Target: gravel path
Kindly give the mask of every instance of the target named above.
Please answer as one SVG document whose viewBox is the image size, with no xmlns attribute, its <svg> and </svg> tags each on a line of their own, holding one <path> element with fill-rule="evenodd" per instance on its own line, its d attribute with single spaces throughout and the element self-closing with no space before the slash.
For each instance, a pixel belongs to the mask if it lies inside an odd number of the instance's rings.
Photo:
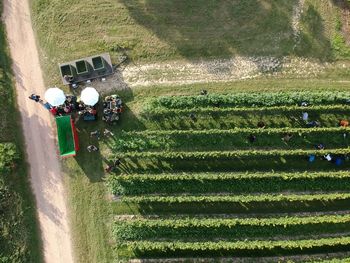
<svg viewBox="0 0 350 263">
<path fill-rule="evenodd" d="M 183 60 L 143 64 L 131 63 L 117 70 L 116 74 L 107 79 L 107 83 L 98 83 L 94 84 L 98 89 L 107 92 L 113 90 L 122 90 L 129 87 L 144 87 L 156 85 L 178 85 L 198 83 L 223 82 L 227 82 L 239 80 L 254 79 L 261 77 L 294 78 L 314 78 L 325 72 L 327 69 L 339 67 L 339 65 L 328 63 L 322 63 L 303 58 L 289 57 L 280 58 L 272 57 L 256 57 L 236 56 L 231 58 L 225 59 L 187 61 Z"/>
<path fill-rule="evenodd" d="M 37 209 L 37 215 L 39 220 L 42 239 L 44 260 L 48 263 L 56 263 L 61 262 L 68 263 L 73 262 L 70 233 L 69 229 L 65 196 L 65 190 L 63 186 L 63 181 L 55 143 L 55 136 L 53 126 L 53 120 L 50 116 L 48 111 L 39 104 L 27 98 L 32 93 L 43 95 L 45 91 L 34 35 L 32 28 L 29 5 L 27 0 L 4 0 L 4 6 L 3 21 L 5 22 L 10 50 L 13 62 L 13 71 L 15 75 L 18 107 L 21 114 L 26 146 L 27 160 L 30 165 L 30 176 L 32 188 L 35 196 Z"/>
</svg>

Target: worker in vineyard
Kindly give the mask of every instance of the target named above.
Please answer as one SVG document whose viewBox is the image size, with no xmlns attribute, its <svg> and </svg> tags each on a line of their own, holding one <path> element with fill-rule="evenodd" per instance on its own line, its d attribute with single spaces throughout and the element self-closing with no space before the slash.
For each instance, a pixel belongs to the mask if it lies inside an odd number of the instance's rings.
<svg viewBox="0 0 350 263">
<path fill-rule="evenodd" d="M 256 136 L 252 134 L 251 133 L 248 137 L 248 139 L 250 143 L 254 143 L 256 140 Z"/>
<path fill-rule="evenodd" d="M 99 148 L 93 145 L 91 145 L 87 146 L 88 153 L 89 152 L 95 152 L 99 150 Z"/>
<path fill-rule="evenodd" d="M 95 130 L 95 131 L 90 132 L 90 137 L 94 137 L 98 139 L 99 141 L 100 137 L 100 131 L 99 130 Z"/>
<path fill-rule="evenodd" d="M 332 157 L 330 154 L 326 154 L 325 156 L 324 154 L 324 159 L 330 162 L 330 160 L 331 162 L 333 158 Z"/>
<path fill-rule="evenodd" d="M 196 115 L 194 113 L 190 113 L 190 115 L 189 116 L 192 121 L 195 122 L 197 121 Z"/>
<path fill-rule="evenodd" d="M 310 163 L 314 162 L 316 160 L 316 156 L 312 154 L 310 156 L 309 154 L 308 160 Z"/>
<path fill-rule="evenodd" d="M 113 165 L 108 164 L 106 168 L 105 169 L 106 174 L 107 173 L 111 173 L 114 167 Z"/>
<path fill-rule="evenodd" d="M 263 121 L 259 121 L 257 125 L 258 128 L 262 128 L 262 129 L 266 127 L 265 123 Z"/>
<path fill-rule="evenodd" d="M 110 136 L 114 136 L 114 133 L 113 133 L 109 130 L 105 128 L 103 132 L 103 133 L 105 137 Z"/>
<path fill-rule="evenodd" d="M 321 150 L 325 149 L 325 148 L 324 144 L 321 143 L 315 146 L 317 150 Z"/>
<path fill-rule="evenodd" d="M 302 115 L 302 120 L 306 122 L 308 122 L 308 118 L 309 116 L 307 112 L 303 112 Z"/>
<path fill-rule="evenodd" d="M 339 123 L 340 126 L 343 127 L 348 127 L 349 126 L 349 122 L 346 120 L 341 120 Z"/>
<path fill-rule="evenodd" d="M 114 167 L 116 168 L 120 166 L 121 165 L 121 161 L 118 157 L 114 162 Z"/>
<path fill-rule="evenodd" d="M 308 127 L 312 127 L 312 128 L 316 127 L 320 127 L 320 125 L 321 127 L 320 122 L 316 121 L 310 121 L 312 122 L 308 122 L 307 125 Z"/>
<path fill-rule="evenodd" d="M 282 138 L 283 141 L 285 142 L 289 142 L 290 140 L 293 136 L 293 135 L 289 133 L 285 133 Z"/>
</svg>

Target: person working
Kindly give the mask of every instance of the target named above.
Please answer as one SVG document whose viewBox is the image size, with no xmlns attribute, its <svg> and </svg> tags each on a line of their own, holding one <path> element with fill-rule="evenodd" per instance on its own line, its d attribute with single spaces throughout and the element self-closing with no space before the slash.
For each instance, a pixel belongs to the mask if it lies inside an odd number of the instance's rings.
<svg viewBox="0 0 350 263">
<path fill-rule="evenodd" d="M 282 140 L 286 142 L 290 141 L 290 140 L 293 136 L 293 135 L 289 133 L 285 133 L 282 139 Z"/>
<path fill-rule="evenodd" d="M 341 120 L 339 123 L 340 126 L 343 127 L 348 127 L 349 126 L 349 122 L 346 120 Z"/>
<path fill-rule="evenodd" d="M 332 156 L 329 154 L 325 155 L 324 154 L 324 158 L 328 161 L 332 161 Z"/>
<path fill-rule="evenodd" d="M 307 112 L 303 112 L 302 115 L 302 120 L 306 122 L 308 121 L 308 116 L 309 116 Z"/>
<path fill-rule="evenodd" d="M 87 146 L 88 153 L 89 152 L 94 152 L 99 150 L 98 147 L 97 147 L 93 145 L 91 145 Z"/>
<path fill-rule="evenodd" d="M 257 125 L 259 129 L 260 128 L 265 128 L 266 126 L 264 122 L 263 121 L 259 121 Z"/>
<path fill-rule="evenodd" d="M 248 137 L 249 142 L 254 143 L 256 140 L 256 136 L 252 134 L 251 133 Z"/>
<path fill-rule="evenodd" d="M 36 102 L 42 101 L 41 99 L 40 101 L 40 96 L 35 94 L 31 94 L 29 97 L 29 99 L 34 100 Z"/>
</svg>

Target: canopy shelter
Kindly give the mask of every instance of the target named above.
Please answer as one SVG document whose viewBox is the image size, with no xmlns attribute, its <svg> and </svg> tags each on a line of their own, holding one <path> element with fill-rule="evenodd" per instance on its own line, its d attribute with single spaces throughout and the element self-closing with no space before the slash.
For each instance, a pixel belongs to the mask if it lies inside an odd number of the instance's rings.
<svg viewBox="0 0 350 263">
<path fill-rule="evenodd" d="M 58 141 L 60 156 L 62 157 L 66 157 L 75 156 L 77 151 L 79 150 L 78 138 L 74 123 L 70 115 L 65 116 L 55 117 L 57 128 L 58 137 Z"/>
<path fill-rule="evenodd" d="M 60 89 L 56 87 L 54 88 L 50 88 L 46 91 L 44 96 L 46 101 L 52 106 L 59 106 L 65 103 L 66 97 L 63 91 Z"/>
<path fill-rule="evenodd" d="M 97 91 L 92 87 L 86 87 L 81 93 L 81 100 L 85 105 L 92 106 L 96 105 L 99 99 L 99 95 Z"/>
</svg>

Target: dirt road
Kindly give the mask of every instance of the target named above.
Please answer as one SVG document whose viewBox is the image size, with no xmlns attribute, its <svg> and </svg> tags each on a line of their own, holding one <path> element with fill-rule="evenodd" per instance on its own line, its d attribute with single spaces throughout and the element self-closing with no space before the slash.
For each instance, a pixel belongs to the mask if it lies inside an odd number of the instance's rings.
<svg viewBox="0 0 350 263">
<path fill-rule="evenodd" d="M 39 63 L 38 54 L 31 22 L 29 6 L 27 0 L 4 0 L 4 8 L 3 19 L 5 23 L 11 54 L 13 61 L 13 70 L 15 75 L 18 105 L 21 114 L 26 145 L 27 159 L 30 165 L 30 174 L 31 182 L 35 197 L 42 236 L 43 247 L 43 251 L 45 262 L 50 263 L 62 262 L 67 263 L 73 262 L 72 253 L 71 241 L 67 216 L 67 210 L 65 196 L 66 196 L 55 143 L 55 138 L 52 125 L 52 120 L 48 111 L 43 108 L 40 104 L 28 99 L 28 96 L 32 93 L 43 95 L 45 91 L 42 75 Z"/>
</svg>

